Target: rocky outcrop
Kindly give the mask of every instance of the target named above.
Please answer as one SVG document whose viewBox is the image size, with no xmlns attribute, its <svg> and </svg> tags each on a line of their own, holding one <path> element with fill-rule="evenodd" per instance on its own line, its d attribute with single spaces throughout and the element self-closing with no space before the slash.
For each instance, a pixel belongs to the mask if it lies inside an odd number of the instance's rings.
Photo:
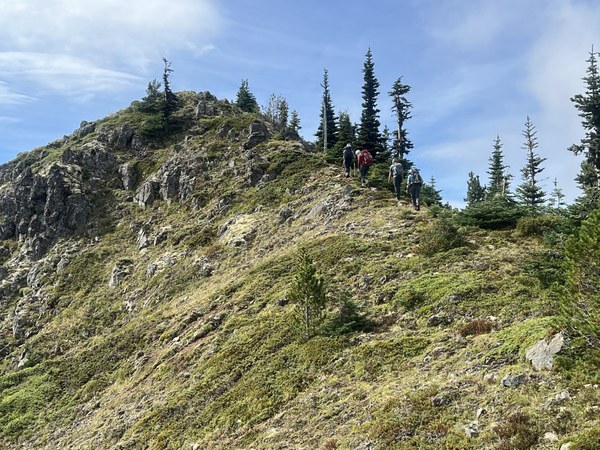
<svg viewBox="0 0 600 450">
<path fill-rule="evenodd" d="M 86 230 L 89 211 L 89 206 L 83 190 L 81 169 L 79 166 L 54 163 L 36 174 L 28 167 L 14 180 L 0 192 L 0 209 L 3 213 L 0 222 L 0 239 L 14 239 L 26 242 L 31 256 L 35 259 L 40 257 L 55 238 Z"/>
<path fill-rule="evenodd" d="M 257 145 L 266 141 L 270 138 L 270 135 L 268 129 L 264 123 L 256 122 L 251 124 L 249 128 L 249 132 L 243 145 L 244 149 L 251 149 L 257 146 Z"/>
</svg>

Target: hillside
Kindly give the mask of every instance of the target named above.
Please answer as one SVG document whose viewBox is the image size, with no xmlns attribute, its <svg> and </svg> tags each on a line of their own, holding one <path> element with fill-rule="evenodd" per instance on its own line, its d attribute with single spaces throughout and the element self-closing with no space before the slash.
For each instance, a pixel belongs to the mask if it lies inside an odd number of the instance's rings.
<svg viewBox="0 0 600 450">
<path fill-rule="evenodd" d="M 490 231 L 471 226 L 460 229 L 466 240 L 448 251 L 422 251 L 445 213 L 430 208 L 414 211 L 377 182 L 366 189 L 300 140 L 276 140 L 270 124 L 206 93 L 186 92 L 167 137 L 161 136 L 137 103 L 97 122 L 85 123 L 69 136 L 25 154 L 0 169 L 0 449 L 482 449 L 560 449 L 593 449 L 600 441 L 598 373 L 569 356 L 569 341 L 564 343 L 551 369 L 535 369 L 524 355 L 538 341 L 555 337 L 556 297 L 523 267 L 544 245 L 538 236 L 524 237 L 512 229 Z M 292 320 L 294 307 L 289 298 L 299 250 L 304 248 L 325 280 L 331 303 L 327 310 L 328 327 L 307 341 L 298 335 Z M 344 297 L 356 310 L 338 307 Z"/>
</svg>

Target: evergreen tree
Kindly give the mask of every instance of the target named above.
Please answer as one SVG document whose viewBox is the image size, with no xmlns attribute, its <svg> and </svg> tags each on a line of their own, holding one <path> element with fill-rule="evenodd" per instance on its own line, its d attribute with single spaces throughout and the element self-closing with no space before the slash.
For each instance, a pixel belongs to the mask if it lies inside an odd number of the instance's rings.
<svg viewBox="0 0 600 450">
<path fill-rule="evenodd" d="M 493 199 L 497 197 L 508 197 L 510 175 L 504 172 L 509 167 L 503 164 L 504 156 L 502 152 L 502 145 L 499 136 L 497 136 L 491 156 L 489 160 L 489 168 L 488 172 L 489 178 L 489 185 L 487 193 L 489 199 Z"/>
<path fill-rule="evenodd" d="M 464 200 L 467 204 L 467 206 L 471 206 L 477 203 L 481 202 L 485 200 L 486 192 L 485 186 L 482 186 L 478 175 L 476 176 L 472 171 L 468 173 L 467 188 L 467 194 Z"/>
<path fill-rule="evenodd" d="M 300 120 L 298 114 L 296 110 L 293 110 L 290 117 L 289 127 L 288 127 L 291 132 L 297 134 L 298 134 L 300 129 L 302 128 L 300 124 Z"/>
<path fill-rule="evenodd" d="M 392 136 L 390 131 L 387 125 L 384 125 L 384 127 L 381 135 L 382 137 L 382 145 L 381 143 L 382 152 L 388 153 L 390 149 L 390 147 L 389 143 L 392 139 Z"/>
<path fill-rule="evenodd" d="M 585 158 L 584 163 L 587 163 L 587 167 L 582 166 L 582 174 L 576 179 L 582 188 L 588 194 L 590 190 L 597 191 L 600 187 L 600 74 L 598 68 L 597 53 L 593 48 L 587 61 L 589 65 L 586 72 L 588 74 L 583 78 L 586 88 L 586 93 L 576 95 L 571 98 L 582 119 L 582 124 L 586 134 L 579 144 L 572 145 L 569 150 L 578 155 L 583 154 Z"/>
<path fill-rule="evenodd" d="M 337 119 L 335 116 L 329 88 L 328 72 L 325 68 L 323 78 L 323 94 L 321 106 L 320 120 L 320 124 L 316 134 L 317 140 L 317 148 L 325 150 L 324 128 L 326 127 L 327 149 L 333 148 L 337 141 Z"/>
<path fill-rule="evenodd" d="M 523 183 L 516 188 L 517 194 L 523 204 L 529 207 L 535 208 L 545 203 L 545 198 L 546 194 L 539 185 L 538 175 L 544 170 L 541 165 L 546 159 L 539 156 L 535 151 L 538 146 L 535 129 L 529 117 L 527 117 L 524 130 L 522 134 L 525 138 L 525 142 L 523 147 L 527 152 L 527 160 L 526 164 L 521 171 Z"/>
<path fill-rule="evenodd" d="M 161 83 L 155 79 L 148 83 L 146 91 L 146 96 L 141 100 L 139 109 L 143 112 L 152 114 L 156 114 L 162 111 L 163 98 L 163 94 L 161 92 Z"/>
<path fill-rule="evenodd" d="M 596 348 L 600 348 L 600 208 L 596 208 L 590 215 L 588 219 L 583 222 L 577 235 L 571 237 L 566 244 L 565 255 L 566 282 L 560 291 L 562 300 L 561 309 L 562 325 L 566 325 L 573 335 L 578 335 L 585 338 L 588 344 Z"/>
<path fill-rule="evenodd" d="M 238 91 L 236 100 L 235 104 L 244 112 L 255 113 L 259 111 L 259 107 L 255 97 L 251 92 L 248 85 L 248 80 L 242 80 L 241 85 Z"/>
<path fill-rule="evenodd" d="M 166 124 L 172 113 L 177 109 L 179 101 L 177 97 L 172 91 L 170 87 L 170 83 L 169 79 L 170 75 L 173 71 L 171 68 L 171 63 L 167 59 L 163 57 L 164 66 L 163 77 L 163 87 L 164 101 L 162 106 L 163 108 L 163 116 Z"/>
<path fill-rule="evenodd" d="M 349 114 L 346 112 L 339 112 L 339 124 L 337 140 L 339 146 L 342 148 L 349 143 L 354 146 L 355 138 L 355 128 L 351 122 Z"/>
<path fill-rule="evenodd" d="M 364 83 L 362 87 L 362 95 L 363 101 L 362 106 L 361 121 L 358 134 L 358 145 L 362 148 L 368 149 L 374 155 L 376 154 L 381 145 L 382 140 L 379 129 L 380 125 L 378 111 L 376 102 L 378 93 L 379 83 L 374 74 L 374 66 L 371 49 L 369 47 L 363 69 L 364 79 Z"/>
<path fill-rule="evenodd" d="M 565 205 L 564 200 L 565 196 L 560 188 L 558 187 L 557 178 L 554 178 L 553 184 L 554 188 L 551 194 L 550 199 L 550 203 L 552 207 L 556 208 L 560 208 Z"/>
<path fill-rule="evenodd" d="M 388 94 L 392 97 L 392 110 L 395 112 L 397 120 L 397 127 L 394 145 L 393 156 L 404 159 L 406 154 L 408 154 L 413 147 L 413 144 L 408 137 L 408 133 L 404 126 L 405 121 L 412 117 L 410 111 L 412 108 L 412 104 L 406 99 L 405 95 L 410 91 L 411 87 L 402 83 L 402 79 L 400 76 L 394 83 L 391 90 Z"/>
<path fill-rule="evenodd" d="M 422 184 L 421 197 L 422 201 L 429 206 L 442 206 L 441 190 L 436 189 L 436 179 L 432 176 L 428 184 Z"/>
<path fill-rule="evenodd" d="M 325 285 L 323 278 L 319 277 L 315 266 L 311 258 L 305 250 L 301 250 L 297 259 L 297 263 L 294 275 L 294 280 L 288 296 L 290 300 L 294 305 L 294 324 L 299 328 L 304 339 L 308 340 L 317 334 L 324 318 L 324 312 L 327 301 Z"/>
</svg>

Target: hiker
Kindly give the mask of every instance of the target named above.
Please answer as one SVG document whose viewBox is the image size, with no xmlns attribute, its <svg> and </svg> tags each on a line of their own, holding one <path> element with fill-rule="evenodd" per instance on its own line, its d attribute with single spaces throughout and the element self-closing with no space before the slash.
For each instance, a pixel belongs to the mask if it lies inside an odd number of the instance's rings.
<svg viewBox="0 0 600 450">
<path fill-rule="evenodd" d="M 354 162 L 354 152 L 350 143 L 348 143 L 345 147 L 343 153 L 343 162 L 345 169 L 345 176 L 348 177 L 350 176 L 350 172 L 353 166 Z"/>
<path fill-rule="evenodd" d="M 397 200 L 401 200 L 401 193 L 403 177 L 404 170 L 402 165 L 396 158 L 392 158 L 392 163 L 389 170 L 388 177 L 388 182 L 392 182 L 393 178 L 394 189 L 396 196 Z"/>
<path fill-rule="evenodd" d="M 417 211 L 420 210 L 420 193 L 422 185 L 422 179 L 417 169 L 413 167 L 411 170 L 407 180 L 407 190 L 411 197 L 412 205 Z"/>
<path fill-rule="evenodd" d="M 356 150 L 357 164 L 359 170 L 360 176 L 360 180 L 362 185 L 366 185 L 368 182 L 366 176 L 368 170 L 373 161 L 373 157 L 367 148 L 362 150 L 363 151 Z"/>
</svg>

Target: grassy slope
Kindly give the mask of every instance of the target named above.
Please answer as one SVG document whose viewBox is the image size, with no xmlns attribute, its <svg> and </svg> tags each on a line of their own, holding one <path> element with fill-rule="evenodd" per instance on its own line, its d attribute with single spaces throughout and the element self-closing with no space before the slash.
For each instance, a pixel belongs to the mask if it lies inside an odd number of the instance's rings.
<svg viewBox="0 0 600 450">
<path fill-rule="evenodd" d="M 279 177 L 269 183 L 245 190 L 225 182 L 204 209 L 195 211 L 159 202 L 146 211 L 125 203 L 122 222 L 85 249 L 49 282 L 55 309 L 43 330 L 26 343 L 31 353 L 31 367 L 15 372 L 5 367 L 0 379 L 0 444 L 22 448 L 175 448 L 288 448 L 359 448 L 375 442 L 378 448 L 557 448 L 542 441 L 543 432 L 553 431 L 566 441 L 584 432 L 593 440 L 600 392 L 584 376 L 567 379 L 555 372 L 534 373 L 523 360 L 524 349 L 550 332 L 554 301 L 534 280 L 521 273 L 520 264 L 540 245 L 534 240 L 518 238 L 511 231 L 495 232 L 467 229 L 468 246 L 425 258 L 417 252 L 419 237 L 433 221 L 426 211 L 417 212 L 396 204 L 391 193 L 361 188 L 340 176 L 341 170 L 321 164 L 319 156 L 301 156 L 281 143 L 262 148 Z M 295 254 L 300 246 L 306 247 L 329 284 L 331 294 L 345 288 L 372 324 L 372 330 L 298 341 L 289 323 L 292 307 L 283 301 L 289 287 Z M 137 225 L 151 219 L 153 229 L 172 226 L 168 240 L 139 253 L 135 241 L 138 228 L 128 226 L 131 217 Z M 130 260 L 130 274 L 124 284 L 110 289 L 107 284 L 114 264 Z M 530 382 L 516 389 L 502 387 L 500 380 L 508 373 L 528 373 Z M 485 319 L 493 329 L 482 334 L 462 336 L 465 326 L 477 319 Z M 228 193 L 234 198 L 231 208 L 209 219 L 219 196 Z M 573 397 L 564 404 L 546 406 L 547 401 L 567 388 Z M 171 263 L 149 279 L 146 274 L 149 264 L 167 260 Z M 477 419 L 480 435 L 468 439 L 463 427 Z M 427 322 L 435 314 L 452 320 L 434 327 Z M 283 224 L 279 219 L 283 207 L 292 209 L 292 218 Z M 207 262 L 213 269 L 209 276 L 201 269 Z M 232 245 L 243 236 L 249 245 Z M 325 201 L 332 209 L 314 207 Z"/>
</svg>

